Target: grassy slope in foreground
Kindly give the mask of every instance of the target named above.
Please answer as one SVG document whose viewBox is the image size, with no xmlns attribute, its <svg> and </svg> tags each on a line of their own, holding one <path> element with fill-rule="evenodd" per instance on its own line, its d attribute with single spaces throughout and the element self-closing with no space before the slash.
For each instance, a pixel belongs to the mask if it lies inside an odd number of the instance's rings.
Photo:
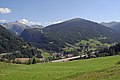
<svg viewBox="0 0 120 80">
<path fill-rule="evenodd" d="M 85 74 L 90 75 L 87 73 L 91 73 L 92 75 L 92 71 L 94 73 L 98 71 L 109 69 L 110 67 L 114 67 L 116 62 L 118 62 L 120 60 L 120 56 L 110 56 L 112 57 L 107 57 L 91 59 L 81 60 L 67 62 L 51 63 L 47 63 L 31 65 L 17 65 L 2 63 L 4 64 L 0 63 L 0 80 L 19 80 L 17 79 L 22 80 L 57 80 L 55 79 L 60 80 L 67 80 L 71 79 L 80 80 L 80 76 L 84 75 Z M 86 80 L 94 80 L 89 78 Z M 98 75 L 99 75 L 99 73 L 95 73 Z M 119 68 L 119 72 L 120 74 L 120 70 Z M 81 79 L 83 80 L 85 78 Z M 93 74 L 92 76 L 94 76 Z M 118 78 L 120 78 L 119 76 Z"/>
</svg>

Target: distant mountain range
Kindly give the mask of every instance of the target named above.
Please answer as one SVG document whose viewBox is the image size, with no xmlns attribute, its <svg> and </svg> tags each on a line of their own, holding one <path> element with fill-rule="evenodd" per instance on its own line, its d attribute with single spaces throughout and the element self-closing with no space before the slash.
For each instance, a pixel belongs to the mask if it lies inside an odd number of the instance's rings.
<svg viewBox="0 0 120 80">
<path fill-rule="evenodd" d="M 120 33 L 120 22 L 116 22 L 115 21 L 111 22 L 107 22 L 109 23 L 102 22 L 101 24 L 110 28 L 119 33 Z"/>
<path fill-rule="evenodd" d="M 69 20 L 56 24 L 50 25 L 46 27 L 39 25 L 33 25 L 29 26 L 25 24 L 21 23 L 17 21 L 16 22 L 12 22 L 1 24 L 4 27 L 13 35 L 10 36 L 15 36 L 16 34 L 24 40 L 21 44 L 25 42 L 24 41 L 28 42 L 42 49 L 56 51 L 61 51 L 63 47 L 64 48 L 66 47 L 70 44 L 71 45 L 73 45 L 77 43 L 81 40 L 87 40 L 93 38 L 104 37 L 107 39 L 98 40 L 104 43 L 108 43 L 117 42 L 120 40 L 119 33 L 120 35 L 120 22 L 114 22 L 106 23 L 104 22 L 100 23 L 100 24 L 95 22 L 79 18 L 75 18 L 70 20 Z"/>
<path fill-rule="evenodd" d="M 76 19 L 72 19 L 61 23 L 51 25 L 41 29 L 37 28 L 33 29 L 27 29 L 23 31 L 20 35 L 23 39 L 24 40 L 33 44 L 43 49 L 51 50 L 55 51 L 59 51 L 63 48 L 69 45 L 66 44 L 71 44 L 73 45 L 81 40 L 85 39 L 96 38 L 100 36 L 106 37 L 108 39 L 102 40 L 100 41 L 103 42 L 109 42 L 107 43 L 115 42 L 119 40 L 118 33 L 108 27 L 105 26 L 91 21 L 79 18 L 74 18 Z"/>
<path fill-rule="evenodd" d="M 21 23 L 17 21 L 16 22 L 12 22 L 1 24 L 3 26 L 7 29 L 8 29 L 12 32 L 18 35 L 21 34 L 24 29 L 33 28 L 43 28 L 43 26 L 37 25 L 33 25 L 29 26 L 25 24 Z"/>
</svg>

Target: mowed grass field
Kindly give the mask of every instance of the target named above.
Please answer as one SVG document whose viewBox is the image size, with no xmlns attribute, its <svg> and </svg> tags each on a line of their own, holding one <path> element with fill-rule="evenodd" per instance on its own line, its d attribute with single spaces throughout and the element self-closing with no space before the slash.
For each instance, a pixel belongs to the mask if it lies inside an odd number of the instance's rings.
<svg viewBox="0 0 120 80">
<path fill-rule="evenodd" d="M 90 59 L 78 60 L 66 62 L 50 63 L 46 63 L 30 65 L 20 65 L 12 64 L 0 63 L 0 80 L 120 80 L 120 66 L 119 64 L 115 64 L 119 61 L 120 61 L 120 56 L 111 56 L 109 57 L 94 58 Z"/>
</svg>

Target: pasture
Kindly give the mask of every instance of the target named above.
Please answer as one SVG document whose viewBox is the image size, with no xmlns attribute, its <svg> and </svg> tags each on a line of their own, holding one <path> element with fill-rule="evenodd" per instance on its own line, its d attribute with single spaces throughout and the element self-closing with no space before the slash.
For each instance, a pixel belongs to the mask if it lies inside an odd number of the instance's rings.
<svg viewBox="0 0 120 80">
<path fill-rule="evenodd" d="M 0 80 L 102 80 L 119 80 L 120 78 L 120 66 L 119 64 L 115 64 L 119 61 L 120 61 L 120 56 L 108 56 L 110 57 L 105 57 L 97 58 L 87 59 L 71 61 L 66 62 L 48 63 L 41 63 L 32 65 L 14 64 L 0 63 Z"/>
</svg>

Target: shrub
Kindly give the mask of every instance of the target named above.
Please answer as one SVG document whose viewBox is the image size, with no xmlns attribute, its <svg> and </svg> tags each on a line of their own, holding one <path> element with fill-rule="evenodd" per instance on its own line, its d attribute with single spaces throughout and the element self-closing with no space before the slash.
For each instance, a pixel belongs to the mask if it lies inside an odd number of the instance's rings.
<svg viewBox="0 0 120 80">
<path fill-rule="evenodd" d="M 120 64 L 120 61 L 119 61 L 115 64 Z"/>
<path fill-rule="evenodd" d="M 31 63 L 31 64 L 35 64 L 36 63 L 36 59 L 37 58 L 33 57 Z"/>
<path fill-rule="evenodd" d="M 40 59 L 38 58 L 36 58 L 35 61 L 36 63 L 40 63 Z"/>
</svg>

